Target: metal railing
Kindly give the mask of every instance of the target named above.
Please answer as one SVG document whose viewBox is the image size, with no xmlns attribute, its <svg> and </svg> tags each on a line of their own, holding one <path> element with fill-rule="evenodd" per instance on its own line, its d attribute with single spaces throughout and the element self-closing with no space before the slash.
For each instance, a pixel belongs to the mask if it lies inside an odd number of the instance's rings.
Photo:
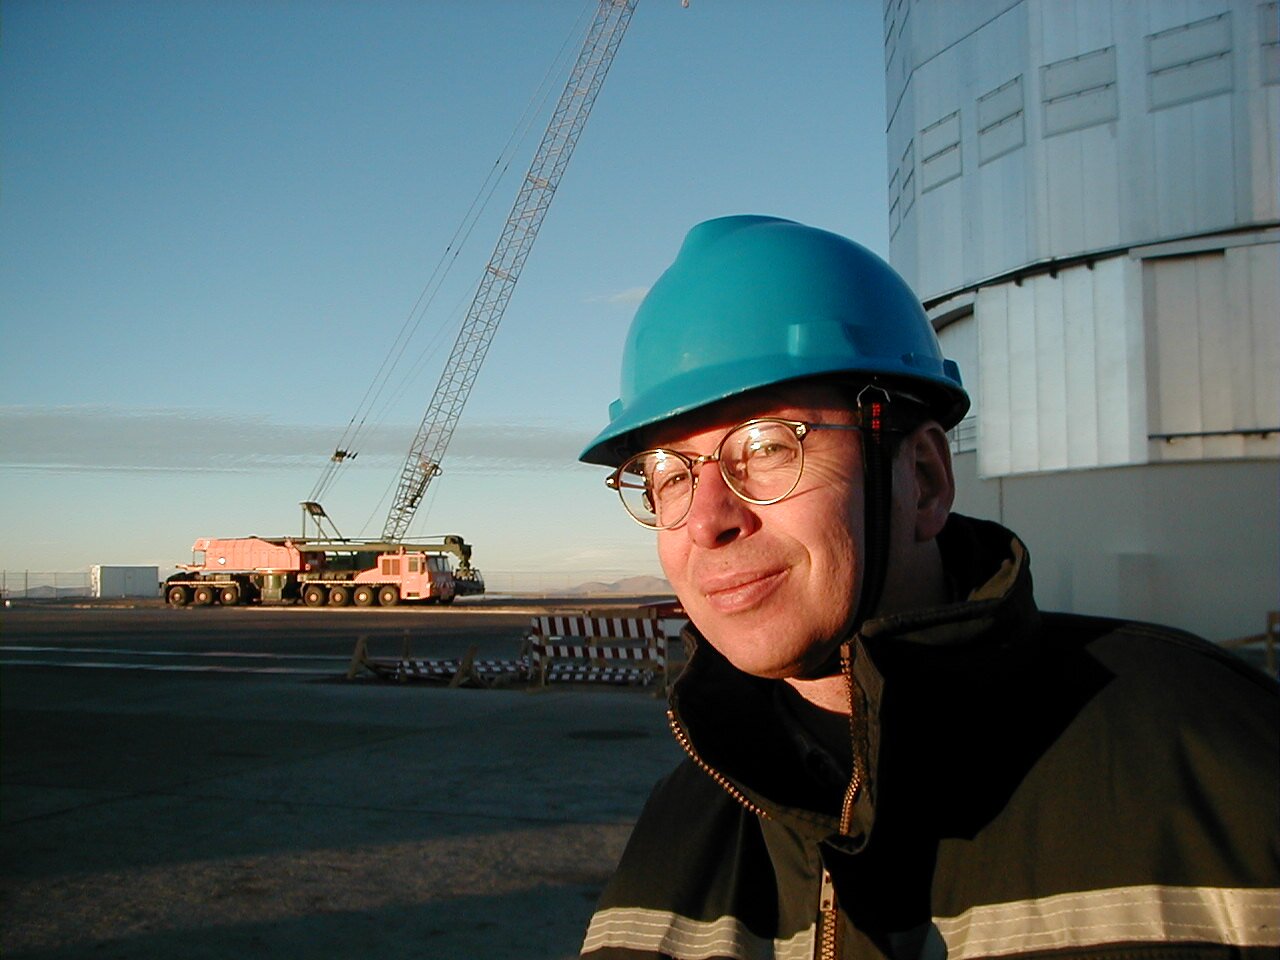
<svg viewBox="0 0 1280 960">
<path fill-rule="evenodd" d="M 976 451 L 977 447 L 977 416 L 968 416 L 962 420 L 948 432 L 952 454 Z"/>
<path fill-rule="evenodd" d="M 92 596 L 91 581 L 89 571 L 58 571 L 0 570 L 0 597 L 11 599 L 54 599 Z"/>
</svg>

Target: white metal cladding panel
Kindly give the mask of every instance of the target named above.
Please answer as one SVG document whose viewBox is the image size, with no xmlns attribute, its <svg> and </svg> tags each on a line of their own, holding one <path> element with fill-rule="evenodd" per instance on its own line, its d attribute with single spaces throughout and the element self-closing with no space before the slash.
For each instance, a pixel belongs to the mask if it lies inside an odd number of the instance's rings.
<svg viewBox="0 0 1280 960">
<path fill-rule="evenodd" d="M 1261 47 L 1261 79 L 1264 84 L 1280 84 L 1280 3 L 1272 2 L 1261 3 L 1257 9 L 1259 42 Z"/>
<path fill-rule="evenodd" d="M 1258 425 L 1275 425 L 1280 417 L 1280 244 L 1260 244 L 1228 250 L 1228 314 L 1238 316 L 1247 315 L 1250 319 L 1248 339 L 1244 339 L 1252 365 L 1253 404 L 1241 404 L 1239 417 L 1252 417 Z"/>
<path fill-rule="evenodd" d="M 1007 476 L 1012 470 L 1013 428 L 1011 413 L 1011 376 L 1008 339 L 1009 311 L 1008 286 L 1002 285 L 985 288 L 978 292 L 975 303 L 975 320 L 978 326 L 978 377 L 977 392 L 980 411 L 978 472 L 981 477 Z"/>
<path fill-rule="evenodd" d="M 1269 221 L 1280 217 L 1280 83 L 1269 82 L 1268 63 L 1280 60 L 1280 29 L 1270 30 L 1272 5 L 1249 0 L 1105 0 L 948 3 L 937 0 L 911 0 L 908 27 L 898 39 L 898 57 L 911 76 L 901 98 L 891 98 L 889 164 L 902 184 L 904 147 L 915 142 L 914 184 L 894 213 L 891 258 L 927 300 L 1038 260 Z M 1117 120 L 1054 134 L 1046 125 L 1045 102 L 1090 96 L 1089 89 L 1115 92 Z M 920 131 L 958 111 L 960 175 L 946 152 L 929 164 Z M 983 99 L 1021 75 L 1025 107 L 1020 121 L 989 125 L 1004 101 Z M 935 236 L 943 217 L 962 219 L 961 249 L 944 248 Z M 940 196 L 960 184 L 960 210 Z"/>
<path fill-rule="evenodd" d="M 1066 322 L 1063 292 L 1065 273 L 1056 278 L 1043 275 L 1023 284 L 1030 287 L 1033 299 L 1034 335 L 1034 354 L 1029 358 L 1037 393 L 1037 412 L 1036 425 L 1038 458 L 1032 469 L 1061 469 L 1068 466 L 1067 451 L 1068 414 L 1067 393 L 1067 369 L 1072 363 L 1079 364 L 1092 360 L 1092 350 L 1083 358 L 1068 355 L 1065 333 Z"/>
<path fill-rule="evenodd" d="M 978 346 L 977 323 L 974 315 L 970 314 L 942 328 L 938 335 L 939 343 L 944 356 L 955 361 L 959 367 L 962 383 L 971 398 L 971 414 L 978 413 L 980 372 L 978 358 Z"/>
<path fill-rule="evenodd" d="M 1059 273 L 1061 313 L 1061 344 L 1063 355 L 1063 369 L 1061 378 L 1063 423 L 1062 465 L 1095 464 L 1100 462 L 1098 383 L 1098 354 L 1096 339 L 1097 320 L 1094 307 L 1094 279 L 1089 270 L 1072 269 Z M 1042 424 L 1042 428 L 1054 429 L 1055 424 Z"/>
<path fill-rule="evenodd" d="M 973 64 L 977 77 L 972 87 L 974 122 L 963 131 L 969 142 L 961 150 L 977 148 L 962 180 L 965 203 L 964 218 L 968 225 L 962 282 L 993 276 L 1014 269 L 1043 255 L 1036 249 L 1034 181 L 1031 176 L 1038 150 L 1038 121 L 1027 116 L 1029 72 L 1034 72 L 1033 54 L 1028 45 L 1028 4 L 1023 4 L 983 29 L 966 46 L 964 57 Z M 1000 116 L 1005 119 L 982 135 L 978 129 Z"/>
<path fill-rule="evenodd" d="M 951 431 L 953 452 L 968 452 L 976 449 L 975 433 L 980 422 L 980 399 L 977 326 L 975 316 L 971 313 L 947 325 L 937 333 L 943 356 L 955 361 L 959 367 L 962 383 L 970 397 L 970 408 L 962 422 Z"/>
<path fill-rule="evenodd" d="M 887 62 L 886 77 L 887 117 L 891 127 L 898 122 L 898 110 L 902 108 L 906 84 L 912 77 L 913 68 L 918 70 L 949 50 L 961 39 L 976 35 L 1011 10 L 1024 10 L 1027 0 L 975 0 L 932 2 L 917 0 L 886 0 L 886 28 L 891 18 L 889 8 L 902 8 L 897 17 L 898 26 L 893 39 L 895 58 Z"/>
<path fill-rule="evenodd" d="M 1083 94 L 1099 88 L 1114 85 L 1116 78 L 1115 46 L 1108 46 L 1084 53 L 1041 66 L 1041 99 L 1047 103 Z"/>
<path fill-rule="evenodd" d="M 901 205 L 903 224 L 913 221 L 920 227 L 903 238 L 913 245 L 912 257 L 931 278 L 957 286 L 964 274 L 962 257 L 964 249 L 962 185 L 954 171 L 960 164 L 958 102 L 965 82 L 958 47 L 949 49 L 917 68 L 922 80 L 912 82 L 908 95 L 912 101 L 902 109 L 902 122 L 912 121 L 911 141 L 914 154 L 911 196 L 907 196 L 904 161 L 903 170 L 904 195 Z M 950 153 L 940 153 L 947 139 L 957 144 Z M 951 84 L 943 84 L 936 79 L 943 75 L 951 76 Z M 908 205 L 908 200 L 914 200 L 914 211 Z"/>
<path fill-rule="evenodd" d="M 899 174 L 896 168 L 891 173 L 888 188 L 889 216 L 889 230 L 891 238 L 896 233 L 901 220 L 900 201 Z"/>
<path fill-rule="evenodd" d="M 1023 78 L 1020 74 L 977 99 L 977 129 L 979 164 L 985 164 L 1023 146 L 1025 142 L 1025 98 Z"/>
<path fill-rule="evenodd" d="M 1125 200 L 1121 186 L 1122 172 L 1128 172 L 1119 150 L 1117 138 L 1111 125 L 1103 125 L 1048 139 L 1043 144 L 1042 163 L 1038 177 L 1041 205 L 1038 226 L 1039 249 L 1046 255 L 1063 256 L 1111 247 L 1117 243 Z"/>
<path fill-rule="evenodd" d="M 1248 166 L 1251 176 L 1242 177 L 1240 186 L 1246 195 L 1240 205 L 1244 216 L 1255 221 L 1266 221 L 1280 218 L 1280 190 L 1275 189 L 1280 180 L 1280 46 L 1272 45 L 1269 53 L 1262 47 L 1260 53 L 1269 55 L 1278 72 L 1278 77 L 1255 90 L 1249 91 L 1245 105 L 1241 111 L 1251 132 L 1247 148 Z"/>
<path fill-rule="evenodd" d="M 1100 463 L 1105 466 L 1146 463 L 1147 459 L 1147 440 L 1148 418 L 1146 384 L 1146 345 L 1143 318 L 1143 295 L 1142 272 L 1137 265 L 1120 257 L 1095 264 L 1094 302 L 1096 358 L 1098 373 Z"/>
<path fill-rule="evenodd" d="M 1229 227 L 1237 222 L 1235 204 L 1235 177 L 1241 170 L 1236 158 L 1232 99 L 1226 95 L 1200 100 L 1157 112 L 1150 117 L 1155 142 L 1153 180 L 1156 191 L 1157 231 L 1160 236 L 1169 237 L 1215 228 Z"/>
<path fill-rule="evenodd" d="M 979 132 L 990 128 L 1022 112 L 1025 106 L 1022 75 L 1020 74 L 978 98 L 977 106 L 977 119 Z"/>
<path fill-rule="evenodd" d="M 1024 139 L 1018 100 L 1021 66 L 1011 66 L 1011 50 L 1019 63 L 1026 63 L 1026 3 L 996 5 L 1001 14 L 989 24 L 946 47 L 918 66 L 909 93 L 889 134 L 894 153 L 908 132 L 915 142 L 917 194 L 915 212 L 899 211 L 904 230 L 893 238 L 893 260 L 923 296 L 964 284 L 972 276 L 987 276 L 1013 268 L 1034 258 L 1027 246 L 1027 158 L 1014 142 Z M 1003 158 L 986 166 L 976 181 L 972 172 L 979 168 L 978 99 L 1008 85 L 991 109 L 1004 111 L 1003 133 L 996 135 Z M 916 221 L 921 229 L 907 229 Z"/>
<path fill-rule="evenodd" d="M 1121 255 L 1095 264 L 1062 270 L 1056 277 L 1047 274 L 979 291 L 975 312 L 978 327 L 979 473 L 985 477 L 1143 462 L 1146 428 L 1138 267 Z"/>
<path fill-rule="evenodd" d="M 917 201 L 920 212 L 920 222 L 923 228 L 919 231 L 918 242 L 919 255 L 923 264 L 928 264 L 931 271 L 946 271 L 945 275 L 958 282 L 963 275 L 963 253 L 968 247 L 968 230 L 973 226 L 966 221 L 963 186 L 961 180 L 956 179 L 921 195 Z"/>
<path fill-rule="evenodd" d="M 1116 120 L 1120 116 L 1115 47 L 1111 46 L 1062 61 L 1044 65 L 1040 69 L 1040 76 L 1044 134 L 1049 136 Z"/>
<path fill-rule="evenodd" d="M 1117 54 L 1112 0 L 1091 0 L 1085 3 L 1037 3 L 1038 29 L 1032 39 L 1033 68 L 1028 77 L 1037 86 L 1029 91 L 1028 103 L 1035 125 L 1028 135 L 1036 138 L 1035 204 L 1032 211 L 1035 233 L 1034 249 L 1039 257 L 1062 256 L 1115 245 L 1124 201 L 1120 188 L 1121 154 L 1118 148 L 1117 125 L 1109 121 L 1118 115 Z"/>
<path fill-rule="evenodd" d="M 1061 228 L 1063 217 L 1054 208 L 1064 191 L 1068 191 L 1076 208 L 1095 207 L 1110 200 L 1109 196 L 1096 199 L 1081 190 L 1073 177 L 1064 182 L 1060 171 L 1056 175 L 1052 167 L 1080 141 L 1080 136 L 1060 135 L 1114 121 L 1119 115 L 1113 0 L 1080 0 L 1070 3 L 1036 2 L 1036 16 L 1031 23 L 1028 41 L 1032 51 L 1031 78 L 1036 85 L 1028 99 L 1037 116 L 1036 135 L 1045 138 L 1043 160 L 1050 168 L 1043 199 L 1049 206 L 1048 214 Z M 1042 236 L 1050 245 L 1042 248 L 1041 255 L 1060 254 L 1067 251 L 1056 245 L 1061 229 L 1052 229 Z M 1078 231 L 1067 230 L 1068 244 L 1075 239 Z M 1085 149 L 1097 147 L 1098 139 L 1093 136 Z M 1066 250 L 1079 251 L 1079 246 L 1068 246 Z M 1076 163 L 1071 168 L 1073 172 L 1082 164 Z"/>
<path fill-rule="evenodd" d="M 998 275 L 1026 263 L 1031 259 L 1035 220 L 1031 214 L 1032 204 L 1030 166 L 1026 161 L 1026 150 L 1016 150 L 983 166 L 970 183 L 970 191 L 965 196 L 973 200 L 965 215 L 971 224 L 972 262 L 966 269 L 967 278 Z"/>
<path fill-rule="evenodd" d="M 1041 57 L 1038 62 L 1043 64 L 1061 61 L 1113 45 L 1117 39 L 1114 28 L 1116 2 L 1127 4 L 1134 0 L 1074 0 L 1066 4 L 1058 0 L 1032 0 L 1034 15 L 1039 21 L 1040 27 L 1038 34 Z"/>
<path fill-rule="evenodd" d="M 910 74 L 912 48 L 910 40 L 906 35 L 907 26 L 911 5 L 910 0 L 884 0 L 884 21 L 886 76 L 886 116 L 892 118 Z"/>
<path fill-rule="evenodd" d="M 899 191 L 900 205 L 904 218 L 913 206 L 916 198 L 915 156 L 914 139 L 908 141 L 901 158 L 899 169 L 899 178 L 900 186 Z"/>
<path fill-rule="evenodd" d="M 1280 427 L 1280 333 L 1280 278 L 1276 277 L 1280 244 L 1259 244 L 1192 256 L 1149 260 L 1144 263 L 1145 325 L 1149 344 L 1148 365 L 1151 434 L 1247 431 Z M 1275 456 L 1280 452 L 1280 439 L 1231 435 L 1152 442 L 1151 456 L 1162 461 Z"/>
<path fill-rule="evenodd" d="M 920 189 L 923 193 L 962 174 L 961 149 L 960 112 L 956 109 L 946 116 L 920 131 L 921 175 Z"/>
<path fill-rule="evenodd" d="M 1152 110 L 1230 91 L 1233 86 L 1233 65 L 1229 48 L 1216 54 L 1163 69 L 1150 71 L 1149 95 Z"/>
<path fill-rule="evenodd" d="M 1153 73 L 1177 68 L 1230 53 L 1232 47 L 1231 18 L 1229 10 L 1217 15 L 1156 32 L 1146 37 L 1148 70 Z"/>
<path fill-rule="evenodd" d="M 1009 395 L 1006 399 L 1010 409 L 1010 438 L 1012 445 L 1009 468 L 1014 472 L 1033 471 L 1040 469 L 1040 420 L 1036 341 L 1035 300 L 1032 283 L 1006 287 L 1008 294 L 1007 332 L 1009 377 Z"/>
</svg>

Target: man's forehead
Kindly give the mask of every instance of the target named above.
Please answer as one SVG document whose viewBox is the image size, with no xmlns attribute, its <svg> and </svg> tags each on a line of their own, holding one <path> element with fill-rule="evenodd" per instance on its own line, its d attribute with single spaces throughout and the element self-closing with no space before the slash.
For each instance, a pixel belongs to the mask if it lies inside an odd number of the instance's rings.
<svg viewBox="0 0 1280 960">
<path fill-rule="evenodd" d="M 670 445 L 710 430 L 727 430 L 744 421 L 759 417 L 778 416 L 802 420 L 818 412 L 824 412 L 834 416 L 852 410 L 848 394 L 831 382 L 798 381 L 760 388 L 727 398 L 651 426 L 645 433 L 645 446 Z"/>
</svg>

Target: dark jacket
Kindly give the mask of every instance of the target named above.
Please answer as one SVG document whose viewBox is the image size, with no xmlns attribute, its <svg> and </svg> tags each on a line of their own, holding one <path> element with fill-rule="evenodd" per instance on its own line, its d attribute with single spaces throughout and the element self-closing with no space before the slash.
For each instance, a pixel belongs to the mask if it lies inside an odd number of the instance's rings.
<svg viewBox="0 0 1280 960">
<path fill-rule="evenodd" d="M 690 757 L 654 789 L 588 931 L 582 952 L 594 958 L 921 957 L 1182 957 L 1277 956 L 1280 940 L 1280 698 L 1273 680 L 1200 639 L 1162 627 L 1037 611 L 1024 546 L 998 525 L 952 516 L 938 543 L 960 603 L 869 622 L 845 650 L 858 722 L 842 744 L 799 723 L 775 682 L 744 675 L 700 639 L 672 695 L 671 724 Z M 841 812 L 851 778 L 860 783 L 842 819 Z"/>
</svg>

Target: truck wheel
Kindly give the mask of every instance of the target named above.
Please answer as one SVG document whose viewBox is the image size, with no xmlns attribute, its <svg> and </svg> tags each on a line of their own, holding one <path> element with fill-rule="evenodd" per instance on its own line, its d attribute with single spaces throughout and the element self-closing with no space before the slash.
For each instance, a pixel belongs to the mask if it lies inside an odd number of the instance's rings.
<svg viewBox="0 0 1280 960">
<path fill-rule="evenodd" d="M 352 596 L 354 604 L 358 607 L 368 607 L 373 606 L 377 598 L 376 591 L 370 586 L 366 586 L 362 585 L 355 588 Z"/>
<path fill-rule="evenodd" d="M 385 585 L 378 590 L 378 601 L 381 606 L 393 606 L 399 603 L 400 599 L 400 593 L 398 587 L 391 585 Z"/>
<path fill-rule="evenodd" d="M 225 606 L 232 606 L 237 605 L 240 601 L 240 592 L 237 586 L 224 586 L 219 592 L 218 598 L 220 603 Z"/>
<path fill-rule="evenodd" d="M 441 596 L 439 599 L 439 603 L 443 605 L 451 605 L 455 599 L 455 595 L 451 594 L 446 596 Z"/>
<path fill-rule="evenodd" d="M 215 594 L 212 587 L 202 585 L 195 588 L 193 592 L 193 603 L 198 606 L 205 606 L 213 604 Z"/>
<path fill-rule="evenodd" d="M 342 607 L 350 604 L 351 595 L 348 587 L 339 585 L 331 588 L 329 595 L 329 604 L 333 606 Z"/>
<path fill-rule="evenodd" d="M 327 594 L 324 587 L 317 585 L 309 585 L 303 589 L 302 596 L 303 602 L 306 606 L 313 607 L 318 607 L 324 605 L 327 599 Z"/>
<path fill-rule="evenodd" d="M 167 592 L 166 597 L 168 604 L 175 607 L 185 607 L 190 601 L 190 593 L 187 587 L 180 585 L 174 585 L 169 588 Z"/>
</svg>

